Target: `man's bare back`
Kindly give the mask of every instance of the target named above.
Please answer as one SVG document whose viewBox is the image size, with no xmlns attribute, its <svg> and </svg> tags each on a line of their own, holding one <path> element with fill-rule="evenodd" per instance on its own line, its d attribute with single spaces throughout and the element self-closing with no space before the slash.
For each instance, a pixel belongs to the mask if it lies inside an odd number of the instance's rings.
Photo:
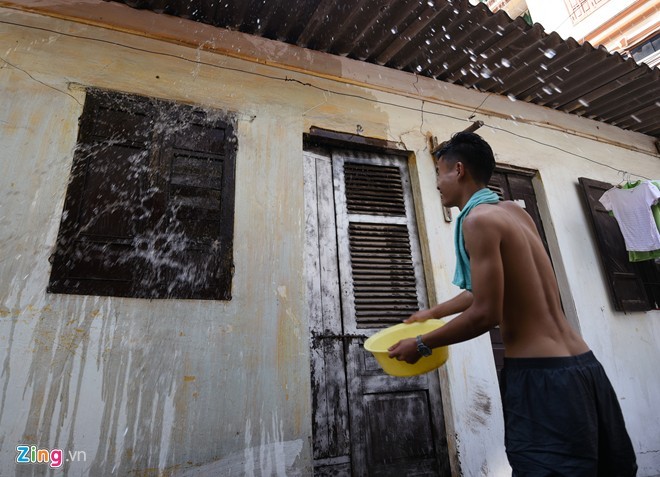
<svg viewBox="0 0 660 477">
<path fill-rule="evenodd" d="M 562 310 L 559 292 L 553 268 L 533 221 L 526 211 L 514 202 L 505 201 L 497 204 L 483 204 L 474 208 L 469 217 L 475 229 L 480 229 L 480 240 L 499 240 L 504 280 L 503 311 L 500 327 L 507 357 L 540 357 L 573 356 L 589 351 L 588 346 L 568 323 Z"/>
<path fill-rule="evenodd" d="M 472 289 L 427 310 L 421 310 L 410 317 L 406 322 L 423 321 L 430 318 L 439 318 L 462 312 L 442 327 L 422 336 L 423 342 L 431 348 L 457 343 L 476 337 L 497 326 L 501 328 L 506 358 L 575 356 L 589 351 L 588 346 L 570 326 L 562 310 L 558 287 L 551 263 L 532 219 L 521 207 L 509 200 L 493 204 L 480 204 L 473 208 L 463 221 L 462 227 L 466 250 L 470 259 Z M 420 358 L 415 340 L 401 341 L 389 349 L 391 357 L 411 362 Z"/>
</svg>

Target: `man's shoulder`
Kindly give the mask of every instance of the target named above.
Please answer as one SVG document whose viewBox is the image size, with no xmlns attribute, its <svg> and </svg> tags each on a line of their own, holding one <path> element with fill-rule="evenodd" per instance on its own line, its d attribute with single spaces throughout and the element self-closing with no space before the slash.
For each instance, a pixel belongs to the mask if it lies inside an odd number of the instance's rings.
<svg viewBox="0 0 660 477">
<path fill-rule="evenodd" d="M 495 233 L 504 231 L 507 227 L 511 228 L 514 223 L 526 222 L 531 219 L 525 210 L 519 205 L 512 201 L 501 201 L 495 204 L 483 204 L 476 206 L 464 220 L 463 227 L 474 232 L 485 233 Z"/>
<path fill-rule="evenodd" d="M 518 203 L 512 200 L 505 200 L 490 204 L 481 204 L 474 208 L 470 215 L 474 215 L 476 217 L 482 217 L 486 216 L 492 219 L 499 217 L 509 217 L 512 215 L 516 217 L 523 217 L 528 215 L 524 208 Z"/>
<path fill-rule="evenodd" d="M 463 226 L 464 232 L 493 233 L 497 227 L 493 227 L 502 222 L 502 210 L 495 204 L 482 204 L 475 207 L 465 218 L 463 222 Z"/>
<path fill-rule="evenodd" d="M 504 201 L 492 204 L 487 203 L 476 205 L 465 218 L 465 221 L 475 222 L 480 223 L 493 221 L 491 220 L 496 220 L 503 214 L 507 207 Z"/>
</svg>

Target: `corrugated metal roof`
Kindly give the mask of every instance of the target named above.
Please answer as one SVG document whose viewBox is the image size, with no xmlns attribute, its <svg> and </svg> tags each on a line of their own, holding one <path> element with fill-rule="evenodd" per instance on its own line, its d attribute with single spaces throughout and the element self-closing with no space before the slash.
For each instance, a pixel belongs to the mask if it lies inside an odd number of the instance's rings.
<svg viewBox="0 0 660 477">
<path fill-rule="evenodd" d="M 494 14 L 483 4 L 472 6 L 465 0 L 113 0 L 135 7 L 172 15 L 299 46 L 422 75 L 486 92 L 493 93 L 583 116 L 660 138 L 660 71 L 586 43 L 581 45 L 571 38 L 564 40 L 555 33 L 546 34 L 540 24 L 528 25 L 520 18 L 513 20 L 502 10 Z"/>
</svg>

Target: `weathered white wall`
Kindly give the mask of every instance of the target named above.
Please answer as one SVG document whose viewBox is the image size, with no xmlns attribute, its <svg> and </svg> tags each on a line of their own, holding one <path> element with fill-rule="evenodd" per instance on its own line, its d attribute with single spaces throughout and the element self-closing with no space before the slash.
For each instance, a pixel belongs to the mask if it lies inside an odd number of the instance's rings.
<svg viewBox="0 0 660 477">
<path fill-rule="evenodd" d="M 466 119 L 481 105 L 474 118 L 487 122 L 479 131 L 492 145 L 500 162 L 540 170 L 537 192 L 570 320 L 577 325 L 605 367 L 618 393 L 640 464 L 640 476 L 660 474 L 660 384 L 653 366 L 660 361 L 660 312 L 625 314 L 613 312 L 577 184 L 579 175 L 619 183 L 616 171 L 540 143 L 557 147 L 633 173 L 660 178 L 660 165 L 651 138 L 585 119 L 382 68 L 214 29 L 101 2 L 95 10 L 124 8 L 120 21 L 145 25 L 145 35 L 174 37 L 185 43 L 205 45 L 198 49 L 8 9 L 0 9 L 0 90 L 0 159 L 2 166 L 0 205 L 0 359 L 3 364 L 0 409 L 0 476 L 34 468 L 15 464 L 15 446 L 21 443 L 86 452 L 87 463 L 68 463 L 71 475 L 153 475 L 202 475 L 310 475 L 311 455 L 309 360 L 303 286 L 303 237 L 302 134 L 312 126 L 362 134 L 400 142 L 401 148 L 412 151 L 411 169 L 431 295 L 444 300 L 459 291 L 450 284 L 454 266 L 451 224 L 443 222 L 426 135 L 430 132 L 442 139 L 470 124 Z M 55 242 L 66 189 L 84 93 L 71 83 L 155 96 L 232 111 L 239 114 L 233 297 L 230 302 L 142 300 L 45 294 L 49 273 L 48 258 Z M 450 361 L 441 371 L 451 451 L 464 476 L 506 475 L 501 407 L 489 339 L 485 337 L 451 347 Z M 84 40 L 43 30 L 88 37 Z"/>
<path fill-rule="evenodd" d="M 154 470 L 175 471 L 222 468 L 225 475 L 309 475 L 309 420 L 307 328 L 303 320 L 302 243 L 301 113 L 280 101 L 245 102 L 251 88 L 238 74 L 220 75 L 214 69 L 198 70 L 186 62 L 0 23 L 0 56 L 16 67 L 0 63 L 0 150 L 3 173 L 0 180 L 0 360 L 3 364 L 0 415 L 0 476 L 32 471 L 36 466 L 15 463 L 17 444 L 86 452 L 87 462 L 68 464 L 72 475 L 154 475 Z M 83 94 L 76 88 L 68 89 L 69 81 L 191 102 L 239 113 L 235 227 L 233 299 L 228 302 L 124 299 L 45 294 L 50 268 L 48 260 L 56 238 L 72 160 Z M 1 18 L 117 40 L 119 35 L 39 17 L 2 13 Z M 122 35 L 122 41 L 149 49 L 159 49 L 157 44 Z M 164 47 L 166 51 L 197 57 L 193 49 Z"/>
</svg>

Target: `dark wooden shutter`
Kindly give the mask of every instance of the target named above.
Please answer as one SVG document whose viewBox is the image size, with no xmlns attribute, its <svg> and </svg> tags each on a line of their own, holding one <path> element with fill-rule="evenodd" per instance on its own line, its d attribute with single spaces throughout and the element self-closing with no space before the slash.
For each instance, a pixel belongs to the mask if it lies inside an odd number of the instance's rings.
<svg viewBox="0 0 660 477">
<path fill-rule="evenodd" d="M 391 166 L 383 166 L 346 162 L 344 168 L 345 174 L 347 207 L 348 213 L 406 217 L 403 187 L 399 168 Z"/>
<path fill-rule="evenodd" d="M 80 131 L 51 273 L 49 292 L 149 298 L 180 298 L 229 299 L 231 287 L 233 231 L 235 141 L 231 123 L 194 108 L 163 101 L 92 89 L 88 94 L 81 119 Z"/>
<path fill-rule="evenodd" d="M 501 201 L 511 199 L 508 186 L 506 179 L 506 175 L 503 173 L 495 171 L 492 175 L 490 180 L 488 184 L 488 188 L 492 191 L 496 193 Z"/>
<path fill-rule="evenodd" d="M 393 166 L 351 162 L 347 160 L 344 164 L 344 176 L 346 196 L 346 207 L 349 214 L 348 232 L 356 323 L 359 328 L 368 328 L 400 322 L 418 310 L 420 306 L 404 197 L 401 168 Z M 368 216 L 397 218 L 399 223 L 370 222 Z"/>
<path fill-rule="evenodd" d="M 611 184 L 582 177 L 578 179 L 582 189 L 585 202 L 588 208 L 595 235 L 602 264 L 606 275 L 611 297 L 613 298 L 615 309 L 621 311 L 644 311 L 652 308 L 646 293 L 643 281 L 629 260 L 624 241 L 617 222 L 600 203 L 599 200 L 603 193 L 612 188 Z"/>
<path fill-rule="evenodd" d="M 354 288 L 356 319 L 359 326 L 399 322 L 408 317 L 419 309 L 416 287 L 416 282 L 407 227 L 399 224 L 370 224 L 350 223 L 349 228 L 349 239 Z"/>
<path fill-rule="evenodd" d="M 142 289 L 148 289 L 149 297 L 168 297 L 230 300 L 232 267 L 235 160 L 235 146 L 233 127 L 222 119 L 208 118 L 206 113 L 188 106 L 167 105 L 161 113 L 162 146 L 159 153 L 159 182 L 161 219 L 154 223 L 149 235 L 145 235 L 145 244 L 157 251 L 164 246 L 162 261 L 145 269 Z"/>
<path fill-rule="evenodd" d="M 133 199 L 144 196 L 150 188 L 148 170 L 152 167 L 151 126 L 155 112 L 151 104 L 147 101 L 121 95 L 111 99 L 105 94 L 95 91 L 88 93 L 81 121 L 77 146 L 53 263 L 49 291 L 59 293 L 131 296 L 135 271 L 139 268 L 125 258 L 132 252 L 138 231 L 144 227 L 146 215 L 138 210 L 141 205 Z"/>
</svg>

